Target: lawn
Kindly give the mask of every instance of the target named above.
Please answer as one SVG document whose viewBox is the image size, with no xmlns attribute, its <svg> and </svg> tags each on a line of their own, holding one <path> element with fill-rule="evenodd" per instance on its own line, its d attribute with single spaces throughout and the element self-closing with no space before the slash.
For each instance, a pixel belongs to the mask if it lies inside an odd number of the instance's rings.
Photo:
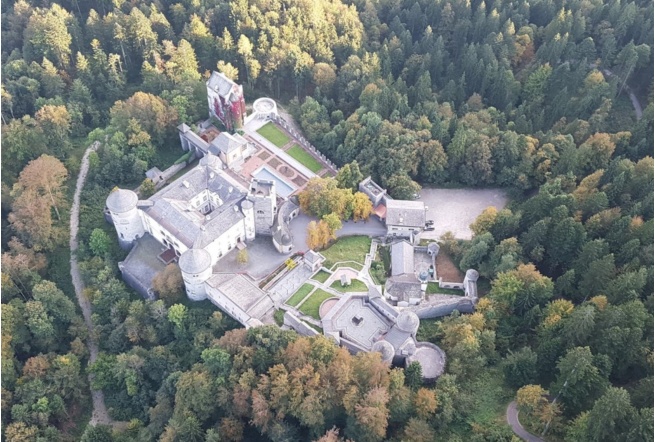
<svg viewBox="0 0 655 442">
<path fill-rule="evenodd" d="M 464 291 L 456 289 L 440 288 L 438 283 L 434 282 L 429 282 L 426 292 L 428 294 L 442 294 L 449 295 L 464 296 Z"/>
<path fill-rule="evenodd" d="M 269 122 L 256 131 L 278 147 L 282 147 L 290 141 L 290 138 L 285 134 L 271 122 Z"/>
<path fill-rule="evenodd" d="M 285 152 L 290 155 L 290 156 L 315 173 L 321 170 L 323 167 L 313 156 L 303 149 L 297 144 L 295 144 Z"/>
<path fill-rule="evenodd" d="M 325 291 L 321 289 L 316 289 L 316 291 L 301 305 L 299 309 L 301 312 L 318 320 L 320 320 L 319 313 L 319 308 L 323 301 L 334 296 L 334 295 Z"/>
<path fill-rule="evenodd" d="M 323 283 L 330 277 L 330 274 L 328 272 L 321 270 L 315 275 L 314 276 L 312 279 L 317 281 Z"/>
<path fill-rule="evenodd" d="M 364 282 L 357 279 L 352 279 L 350 286 L 342 287 L 340 280 L 334 281 L 330 287 L 336 290 L 343 292 L 368 292 L 368 287 Z"/>
<path fill-rule="evenodd" d="M 283 324 L 283 319 L 285 311 L 281 309 L 280 310 L 276 310 L 274 314 L 274 319 L 275 321 L 278 326 L 282 326 Z"/>
<path fill-rule="evenodd" d="M 347 261 L 354 261 L 363 265 L 365 261 L 365 255 L 370 251 L 371 239 L 366 236 L 352 236 L 350 237 L 345 237 L 340 239 L 327 249 L 320 253 L 326 258 L 325 267 L 330 268 L 338 262 Z"/>
<path fill-rule="evenodd" d="M 286 304 L 295 307 L 311 292 L 314 286 L 310 284 L 303 284 L 298 290 L 291 298 L 286 301 Z"/>
</svg>

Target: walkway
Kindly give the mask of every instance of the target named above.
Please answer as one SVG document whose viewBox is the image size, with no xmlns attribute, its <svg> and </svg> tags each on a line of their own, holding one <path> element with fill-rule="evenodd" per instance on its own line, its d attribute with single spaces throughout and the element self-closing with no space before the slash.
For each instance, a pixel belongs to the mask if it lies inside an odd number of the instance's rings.
<svg viewBox="0 0 655 442">
<path fill-rule="evenodd" d="M 86 342 L 90 353 L 89 364 L 93 364 L 96 360 L 98 355 L 98 347 L 95 337 L 91 315 L 91 307 L 90 302 L 84 294 L 84 287 L 77 260 L 76 254 L 78 247 L 78 241 L 77 237 L 79 224 L 79 215 L 80 197 L 86 178 L 89 166 L 89 154 L 97 150 L 100 142 L 96 141 L 90 146 L 86 150 L 83 157 L 77 181 L 76 188 L 70 214 L 70 238 L 69 243 L 71 254 L 70 260 L 72 281 L 74 286 L 79 305 L 82 311 L 84 320 L 89 332 L 89 336 Z M 103 424 L 113 425 L 115 423 L 109 416 L 105 405 L 103 392 L 100 390 L 95 390 L 91 389 L 93 408 L 92 417 L 89 423 L 90 425 Z M 93 376 L 90 372 L 88 375 L 90 386 L 93 380 Z"/>
<path fill-rule="evenodd" d="M 517 405 L 515 401 L 513 401 L 507 406 L 506 416 L 507 422 L 511 427 L 514 433 L 522 439 L 528 442 L 544 442 L 544 440 L 526 431 L 519 421 Z"/>
</svg>

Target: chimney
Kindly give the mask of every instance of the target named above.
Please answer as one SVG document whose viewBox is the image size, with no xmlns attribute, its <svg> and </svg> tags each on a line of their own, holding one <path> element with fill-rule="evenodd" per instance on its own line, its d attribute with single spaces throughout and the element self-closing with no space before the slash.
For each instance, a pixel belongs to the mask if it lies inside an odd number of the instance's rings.
<svg viewBox="0 0 655 442">
<path fill-rule="evenodd" d="M 233 187 L 231 186 L 229 186 L 228 191 L 230 193 L 232 193 L 233 189 Z"/>
<path fill-rule="evenodd" d="M 182 183 L 185 188 L 189 188 L 190 186 L 189 182 L 185 180 L 184 179 L 183 183 Z"/>
</svg>

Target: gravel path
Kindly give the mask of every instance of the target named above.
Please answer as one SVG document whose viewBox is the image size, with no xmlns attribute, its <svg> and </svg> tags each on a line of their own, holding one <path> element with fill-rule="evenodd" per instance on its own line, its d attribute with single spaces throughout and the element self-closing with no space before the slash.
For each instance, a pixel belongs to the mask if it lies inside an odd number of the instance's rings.
<svg viewBox="0 0 655 442">
<path fill-rule="evenodd" d="M 534 435 L 526 431 L 519 421 L 518 416 L 517 402 L 513 401 L 508 405 L 506 414 L 507 422 L 511 427 L 514 433 L 522 439 L 528 442 L 545 442 L 541 438 Z"/>
<path fill-rule="evenodd" d="M 71 275 L 77 298 L 83 314 L 84 320 L 89 332 L 89 337 L 87 340 L 87 345 L 90 353 L 89 364 L 95 363 L 98 355 L 98 348 L 94 332 L 91 316 L 91 306 L 89 301 L 84 294 L 84 285 L 80 273 L 76 255 L 78 247 L 78 241 L 77 237 L 79 224 L 79 216 L 80 196 L 87 176 L 89 165 L 89 154 L 94 151 L 99 147 L 99 142 L 97 141 L 87 148 L 83 157 L 78 178 L 70 215 L 70 238 L 69 242 L 71 253 L 70 263 L 71 267 Z M 93 410 L 90 425 L 103 424 L 113 424 L 113 420 L 109 416 L 104 401 L 103 391 L 91 389 L 93 405 Z M 90 384 L 93 379 L 93 375 L 90 373 L 88 374 Z"/>
</svg>

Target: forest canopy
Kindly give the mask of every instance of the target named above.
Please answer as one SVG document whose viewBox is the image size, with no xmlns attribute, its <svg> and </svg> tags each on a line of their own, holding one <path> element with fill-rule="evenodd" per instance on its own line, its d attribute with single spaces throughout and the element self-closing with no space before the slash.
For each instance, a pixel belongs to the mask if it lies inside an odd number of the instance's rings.
<svg viewBox="0 0 655 442">
<path fill-rule="evenodd" d="M 502 414 L 514 395 L 527 428 L 556 441 L 646 441 L 653 436 L 653 2 L 564 0 L 476 1 L 392 0 L 116 0 L 3 0 L 1 25 L 2 211 L 2 427 L 6 441 L 83 441 L 354 440 L 434 440 L 511 441 L 513 435 Z M 175 126 L 207 119 L 206 78 L 217 68 L 244 86 L 247 101 L 270 95 L 292 114 L 307 139 L 342 170 L 327 190 L 340 197 L 340 207 L 304 204 L 314 215 L 366 218 L 370 211 L 355 184 L 369 174 L 395 197 L 411 197 L 422 186 L 503 187 L 513 198 L 507 209 L 485 211 L 472 226 L 474 237 L 468 242 L 444 235 L 441 247 L 461 269 L 476 268 L 489 287 L 473 314 L 422 322 L 420 335 L 443 348 L 448 358 L 446 373 L 433 385 L 422 385 L 416 367 L 388 368 L 375 353 L 352 356 L 323 337 L 303 338 L 275 327 L 245 330 L 210 304 L 182 301 L 178 269 L 172 267 L 156 281 L 163 299 L 144 301 L 121 281 L 117 263 L 125 257 L 103 215 L 105 197 L 116 186 L 135 188 L 150 167 L 167 168 L 181 157 Z M 90 170 L 81 201 L 78 257 L 100 353 L 92 365 L 84 342 L 89 338 L 70 277 L 68 238 L 71 200 L 84 149 L 96 140 L 101 146 L 89 156 Z M 103 390 L 110 418 L 123 424 L 121 432 L 105 425 L 90 426 L 90 387 Z"/>
</svg>

